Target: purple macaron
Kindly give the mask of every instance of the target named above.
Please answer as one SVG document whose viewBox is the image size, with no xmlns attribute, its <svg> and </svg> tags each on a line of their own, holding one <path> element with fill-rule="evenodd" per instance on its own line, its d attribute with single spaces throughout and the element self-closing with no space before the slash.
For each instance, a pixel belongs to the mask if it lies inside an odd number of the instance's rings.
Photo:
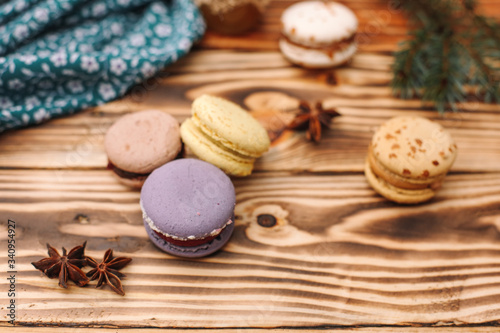
<svg viewBox="0 0 500 333">
<path fill-rule="evenodd" d="M 141 191 L 141 205 L 145 227 L 150 238 L 155 245 L 167 253 L 179 256 L 192 258 L 205 256 L 213 253 L 218 250 L 229 240 L 234 228 L 235 189 L 228 176 L 218 168 L 211 164 L 197 159 L 180 159 L 168 163 L 154 170 L 145 181 Z"/>
</svg>

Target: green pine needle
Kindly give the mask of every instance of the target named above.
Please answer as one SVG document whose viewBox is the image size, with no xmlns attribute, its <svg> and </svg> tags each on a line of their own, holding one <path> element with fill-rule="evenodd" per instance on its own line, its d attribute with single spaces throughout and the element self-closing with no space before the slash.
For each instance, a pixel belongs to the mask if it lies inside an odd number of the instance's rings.
<svg viewBox="0 0 500 333">
<path fill-rule="evenodd" d="M 409 32 L 409 39 L 400 45 L 400 49 L 395 54 L 392 85 L 393 93 L 404 99 L 419 98 L 426 102 L 431 102 L 440 113 L 450 110 L 456 111 L 458 104 L 472 97 L 488 103 L 500 103 L 500 27 L 498 23 L 475 12 L 476 0 L 400 0 L 403 9 L 409 14 L 412 28 Z"/>
</svg>

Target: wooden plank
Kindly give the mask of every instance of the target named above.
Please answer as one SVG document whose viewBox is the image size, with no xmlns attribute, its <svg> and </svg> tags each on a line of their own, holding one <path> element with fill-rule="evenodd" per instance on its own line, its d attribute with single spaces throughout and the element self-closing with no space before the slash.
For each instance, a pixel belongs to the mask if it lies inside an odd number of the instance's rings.
<svg viewBox="0 0 500 333">
<path fill-rule="evenodd" d="M 374 52 L 390 52 L 394 51 L 398 43 L 407 38 L 407 21 L 401 10 L 395 8 L 396 1 L 379 0 L 375 1 L 366 0 L 358 1 L 348 0 L 350 1 L 338 1 L 351 8 L 359 20 L 358 39 L 360 50 Z M 284 9 L 298 1 L 280 0 L 271 1 L 261 22 L 256 29 L 242 36 L 224 36 L 209 31 L 199 45 L 205 49 L 229 49 L 252 50 L 278 50 L 277 40 L 280 36 L 280 18 Z M 500 8 L 496 0 L 490 1 L 480 1 L 478 12 L 491 17 L 500 17 Z"/>
<path fill-rule="evenodd" d="M 398 13 L 389 12 L 386 1 L 356 0 L 344 1 L 360 17 L 360 51 L 347 66 L 331 70 L 305 70 L 289 64 L 277 50 L 280 14 L 292 0 L 273 0 L 258 30 L 245 36 L 225 37 L 209 33 L 192 53 L 156 77 L 132 89 L 126 98 L 73 116 L 52 120 L 42 125 L 0 135 L 0 242 L 7 249 L 7 218 L 17 221 L 17 324 L 22 327 L 11 328 L 4 316 L 0 322 L 1 331 L 52 332 L 71 330 L 77 332 L 140 329 L 147 332 L 185 328 L 201 331 L 255 332 L 322 329 L 337 332 L 499 332 L 500 308 L 498 300 L 500 201 L 500 107 L 471 101 L 460 106 L 459 112 L 441 116 L 415 100 L 405 101 L 392 97 L 387 85 L 391 78 L 390 66 L 397 41 L 405 37 L 406 19 Z M 138 201 L 141 194 L 118 183 L 106 166 L 102 140 L 107 129 L 121 114 L 154 107 L 174 115 L 180 122 L 189 116 L 191 101 L 204 92 L 224 96 L 256 112 L 263 111 L 250 102 L 263 92 L 280 93 L 311 102 L 319 100 L 341 112 L 318 145 L 305 141 L 303 133 L 285 131 L 256 166 L 256 172 L 249 178 L 233 179 L 237 192 L 235 235 L 223 251 L 204 259 L 189 260 L 172 257 L 155 248 L 144 233 Z M 417 206 L 401 206 L 386 201 L 370 190 L 361 171 L 372 131 L 383 121 L 400 114 L 413 114 L 432 118 L 450 129 L 459 146 L 459 157 L 439 194 L 431 202 Z M 88 240 L 88 255 L 99 257 L 108 248 L 134 259 L 124 270 L 125 298 L 107 289 L 79 288 L 59 289 L 56 281 L 44 277 L 29 264 L 45 256 L 45 243 L 67 248 Z M 481 11 L 500 17 L 499 0 L 481 0 Z M 277 217 L 278 224 L 270 229 L 258 226 L 257 215 L 271 214 Z M 0 295 L 0 304 L 9 304 L 6 292 Z M 0 283 L 5 291 L 9 282 L 3 278 Z"/>
<path fill-rule="evenodd" d="M 369 328 L 365 327 L 355 328 L 342 328 L 320 327 L 316 329 L 301 329 L 300 331 L 304 333 L 314 333 L 320 330 L 327 330 L 332 333 L 378 333 L 382 332 L 387 333 L 473 333 L 487 333 L 496 332 L 500 330 L 490 327 L 475 327 L 470 327 L 406 327 L 387 327 L 381 328 L 377 327 Z M 292 330 L 285 328 L 263 329 L 257 329 L 238 328 L 234 329 L 223 329 L 227 333 L 241 333 L 243 330 L 248 333 L 279 332 L 288 332 Z M 23 327 L 22 332 L 30 333 L 59 332 L 67 332 L 68 328 L 62 327 Z M 95 332 L 96 328 L 82 328 L 72 327 L 70 332 L 81 333 Z M 203 333 L 216 332 L 220 332 L 220 329 L 192 328 L 191 331 Z M 164 333 L 166 329 L 154 329 L 140 328 L 140 332 L 149 333 Z M 14 328 L 2 327 L 3 331 L 8 331 L 19 332 L 22 330 L 18 327 Z M 116 332 L 116 328 L 99 328 L 99 332 Z M 120 328 L 120 332 L 126 333 L 137 332 L 138 328 L 130 329 L 126 329 Z M 187 331 L 180 329 L 169 329 L 168 333 L 178 333 Z"/>
<path fill-rule="evenodd" d="M 325 131 L 324 139 L 318 146 L 306 141 L 303 134 L 287 132 L 256 165 L 256 171 L 362 172 L 368 144 L 375 128 L 389 118 L 403 113 L 428 117 L 440 122 L 452 132 L 459 148 L 459 154 L 453 172 L 500 172 L 500 146 L 496 144 L 500 139 L 500 114 L 498 106 L 479 103 L 463 103 L 458 113 L 448 113 L 441 117 L 434 111 L 423 108 L 419 101 L 403 101 L 393 97 L 389 88 L 385 87 L 389 80 L 390 57 L 368 53 L 361 53 L 353 60 L 353 66 L 339 69 L 331 72 L 338 84 L 332 85 L 327 82 L 328 73 L 321 71 L 308 71 L 288 66 L 278 53 L 268 52 L 247 54 L 230 51 L 200 51 L 192 54 L 179 64 L 171 68 L 173 74 L 159 78 L 144 95 L 132 94 L 126 98 L 74 116 L 53 120 L 43 125 L 0 135 L 0 167 L 17 168 L 28 168 L 32 167 L 57 169 L 76 168 L 104 168 L 107 162 L 102 142 L 107 128 L 122 114 L 142 109 L 155 108 L 171 113 L 181 122 L 190 115 L 190 101 L 204 93 L 210 93 L 226 97 L 244 106 L 247 99 L 256 93 L 265 92 L 280 92 L 295 98 L 312 102 L 322 100 L 325 106 L 336 107 L 342 116 L 335 119 L 330 131 Z M 367 62 L 374 64 L 370 69 L 365 66 Z M 213 68 L 222 59 L 222 64 Z"/>
<path fill-rule="evenodd" d="M 218 255 L 198 260 L 186 260 L 170 256 L 156 249 L 148 240 L 142 224 L 137 192 L 132 192 L 117 183 L 108 171 L 66 171 L 59 182 L 53 170 L 2 170 L 0 195 L 0 221 L 5 232 L 7 217 L 17 222 L 18 323 L 61 326 L 162 327 L 274 327 L 337 325 L 456 325 L 479 324 L 499 317 L 500 309 L 498 302 L 499 246 L 497 231 L 500 215 L 500 174 L 451 174 L 436 198 L 427 205 L 407 207 L 391 204 L 374 194 L 361 175 L 320 175 L 266 174 L 235 180 L 237 197 L 235 234 L 229 244 Z M 44 278 L 29 263 L 44 257 L 46 241 L 57 247 L 70 247 L 88 240 L 88 255 L 98 257 L 109 247 L 114 248 L 117 255 L 124 254 L 134 259 L 124 270 L 125 297 L 118 296 L 108 289 L 102 290 L 72 286 L 67 290 L 59 289 L 57 281 Z M 271 214 L 278 218 L 277 226 L 269 228 L 260 227 L 256 221 L 259 214 Z M 0 295 L 0 303 L 7 304 L 6 295 Z M 7 288 L 6 279 L 0 285 Z"/>
</svg>

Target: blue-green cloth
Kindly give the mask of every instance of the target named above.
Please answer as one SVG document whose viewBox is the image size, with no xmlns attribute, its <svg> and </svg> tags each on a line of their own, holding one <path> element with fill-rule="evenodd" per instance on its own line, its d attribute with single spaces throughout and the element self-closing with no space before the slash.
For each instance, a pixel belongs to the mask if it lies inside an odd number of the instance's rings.
<svg viewBox="0 0 500 333">
<path fill-rule="evenodd" d="M 0 6 L 0 132 L 42 122 L 47 119 L 105 103 L 124 95 L 131 87 L 154 75 L 164 67 L 187 53 L 194 42 L 202 36 L 205 30 L 205 24 L 196 6 L 189 0 L 10 0 Z"/>
</svg>

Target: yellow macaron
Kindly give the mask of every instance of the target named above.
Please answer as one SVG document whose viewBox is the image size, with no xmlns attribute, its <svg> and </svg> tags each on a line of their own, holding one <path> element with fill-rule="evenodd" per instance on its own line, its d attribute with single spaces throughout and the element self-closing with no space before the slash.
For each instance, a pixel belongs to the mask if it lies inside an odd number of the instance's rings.
<svg viewBox="0 0 500 333">
<path fill-rule="evenodd" d="M 236 104 L 225 99 L 209 95 L 203 95 L 194 100 L 192 107 L 192 117 L 181 124 L 181 137 L 190 150 L 201 159 L 216 165 L 230 175 L 239 176 L 247 176 L 252 172 L 254 161 L 269 149 L 270 142 L 266 129 L 246 111 Z"/>
</svg>

